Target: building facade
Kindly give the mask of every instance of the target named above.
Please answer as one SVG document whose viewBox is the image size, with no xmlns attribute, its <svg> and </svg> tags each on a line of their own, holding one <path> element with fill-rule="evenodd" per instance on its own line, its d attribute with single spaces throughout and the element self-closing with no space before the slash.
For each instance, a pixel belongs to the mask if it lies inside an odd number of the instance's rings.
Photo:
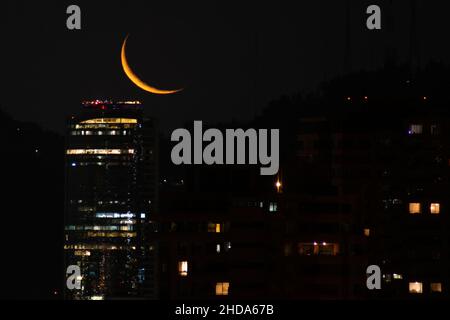
<svg viewBox="0 0 450 320">
<path fill-rule="evenodd" d="M 65 267 L 78 266 L 80 271 L 78 279 L 80 286 L 70 289 L 66 285 L 65 298 L 70 299 L 106 299 L 153 298 L 157 296 L 157 286 L 155 265 L 157 245 L 147 238 L 152 231 L 151 217 L 157 206 L 158 145 L 154 121 L 145 117 L 140 102 L 136 101 L 117 102 L 96 100 L 83 102 L 83 109 L 79 115 L 71 117 L 67 128 L 66 151 L 66 201 L 65 224 Z"/>
<path fill-rule="evenodd" d="M 412 108 L 407 115 L 398 116 L 390 127 L 385 126 L 384 130 L 379 136 L 379 161 L 383 168 L 379 178 L 380 201 L 377 215 L 373 217 L 373 226 L 374 232 L 372 252 L 383 272 L 383 283 L 380 295 L 385 298 L 436 299 L 448 298 L 449 293 L 448 288 L 450 284 L 449 249 L 450 240 L 449 236 L 450 224 L 448 213 L 449 185 L 450 178 L 448 150 L 450 146 L 449 133 L 450 124 L 448 110 L 432 104 L 427 109 Z"/>
</svg>

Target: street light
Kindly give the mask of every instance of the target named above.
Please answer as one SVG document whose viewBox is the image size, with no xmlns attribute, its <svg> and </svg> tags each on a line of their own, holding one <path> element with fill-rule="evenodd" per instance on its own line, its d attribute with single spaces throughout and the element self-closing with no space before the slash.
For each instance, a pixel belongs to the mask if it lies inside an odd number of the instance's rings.
<svg viewBox="0 0 450 320">
<path fill-rule="evenodd" d="M 275 184 L 277 191 L 277 193 L 281 193 L 281 189 L 282 185 L 280 181 L 281 180 L 277 180 Z"/>
</svg>

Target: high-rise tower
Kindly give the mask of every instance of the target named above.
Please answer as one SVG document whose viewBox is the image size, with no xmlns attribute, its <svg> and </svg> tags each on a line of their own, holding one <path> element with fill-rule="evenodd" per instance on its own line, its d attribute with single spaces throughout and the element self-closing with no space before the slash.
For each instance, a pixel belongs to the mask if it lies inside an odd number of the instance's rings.
<svg viewBox="0 0 450 320">
<path fill-rule="evenodd" d="M 157 193 L 157 139 L 154 121 L 145 117 L 140 102 L 136 101 L 117 102 L 96 100 L 83 102 L 83 111 L 69 120 L 66 144 L 66 202 L 65 225 L 65 267 L 72 265 L 79 265 L 81 285 L 80 289 L 66 289 L 65 297 L 69 299 L 93 299 L 150 298 L 157 296 L 155 261 L 157 246 L 146 237 L 152 230 L 151 216 L 156 207 Z"/>
</svg>

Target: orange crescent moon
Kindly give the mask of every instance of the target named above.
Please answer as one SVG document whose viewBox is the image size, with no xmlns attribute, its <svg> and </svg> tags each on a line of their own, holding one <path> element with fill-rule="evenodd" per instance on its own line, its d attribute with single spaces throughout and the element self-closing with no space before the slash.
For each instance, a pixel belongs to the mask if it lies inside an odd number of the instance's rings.
<svg viewBox="0 0 450 320">
<path fill-rule="evenodd" d="M 149 92 L 156 94 L 172 94 L 180 91 L 184 89 L 182 87 L 181 89 L 169 90 L 159 89 L 149 85 L 142 81 L 132 70 L 129 65 L 127 61 L 125 52 L 126 44 L 128 38 L 128 34 L 122 45 L 121 54 L 121 61 L 123 69 L 128 78 L 137 86 L 142 89 Z"/>
</svg>

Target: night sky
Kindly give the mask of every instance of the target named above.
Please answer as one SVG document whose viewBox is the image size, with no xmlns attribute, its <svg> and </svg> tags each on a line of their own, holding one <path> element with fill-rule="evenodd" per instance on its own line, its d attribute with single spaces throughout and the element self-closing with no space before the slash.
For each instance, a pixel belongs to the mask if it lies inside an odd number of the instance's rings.
<svg viewBox="0 0 450 320">
<path fill-rule="evenodd" d="M 63 132 L 66 117 L 79 111 L 81 100 L 100 98 L 127 99 L 141 99 L 145 104 L 147 113 L 158 116 L 164 132 L 196 119 L 216 122 L 234 119 L 243 120 L 251 118 L 271 101 L 282 95 L 313 90 L 320 82 L 352 70 L 373 69 L 383 65 L 390 42 L 400 62 L 407 62 L 410 56 L 411 22 L 410 1 L 354 1 L 350 1 L 350 50 L 351 70 L 346 70 L 344 66 L 346 47 L 346 1 L 297 1 L 296 5 L 285 3 L 238 2 L 186 1 L 181 2 L 165 1 L 163 5 L 153 1 L 127 1 L 68 2 L 40 3 L 28 1 L 3 1 L 0 6 L 0 20 L 2 79 L 0 107 L 17 119 L 36 122 L 45 128 Z M 414 43 L 415 54 L 423 65 L 432 59 L 450 62 L 448 10 L 442 2 L 417 1 L 417 32 Z M 160 88 L 186 88 L 180 93 L 167 96 L 156 96 L 139 89 L 124 75 L 120 63 L 120 50 L 123 38 L 130 33 L 127 45 L 127 56 L 132 69 L 146 82 Z M 382 10 L 382 31 L 370 31 L 365 28 L 366 8 L 370 4 L 379 4 Z M 66 29 L 66 6 L 77 3 L 82 9 L 82 30 L 70 31 Z"/>
</svg>

